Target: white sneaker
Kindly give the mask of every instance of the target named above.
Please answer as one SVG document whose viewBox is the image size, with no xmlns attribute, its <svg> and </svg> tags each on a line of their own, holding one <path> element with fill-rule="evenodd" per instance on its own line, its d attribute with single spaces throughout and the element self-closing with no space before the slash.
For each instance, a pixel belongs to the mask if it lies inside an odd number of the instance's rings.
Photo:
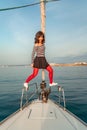
<svg viewBox="0 0 87 130">
<path fill-rule="evenodd" d="M 28 89 L 28 83 L 24 83 L 24 86 L 27 92 Z"/>
<path fill-rule="evenodd" d="M 54 82 L 50 84 L 48 85 L 50 86 L 55 86 L 59 84 Z"/>
</svg>

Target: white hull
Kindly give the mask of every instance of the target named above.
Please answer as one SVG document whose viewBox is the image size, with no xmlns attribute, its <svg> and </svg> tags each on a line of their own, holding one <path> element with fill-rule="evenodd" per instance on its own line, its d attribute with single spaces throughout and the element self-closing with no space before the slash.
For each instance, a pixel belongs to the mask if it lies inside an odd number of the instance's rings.
<svg viewBox="0 0 87 130">
<path fill-rule="evenodd" d="M 1 124 L 0 129 L 1 130 L 87 130 L 87 126 L 80 121 L 73 115 L 59 106 L 60 105 L 56 105 L 53 101 L 49 100 L 48 101 L 47 103 L 42 103 L 42 101 L 38 100 L 33 101 L 30 105 L 29 105 L 22 110 L 20 110 L 20 111 L 16 113 L 8 119 L 3 123 Z"/>
</svg>

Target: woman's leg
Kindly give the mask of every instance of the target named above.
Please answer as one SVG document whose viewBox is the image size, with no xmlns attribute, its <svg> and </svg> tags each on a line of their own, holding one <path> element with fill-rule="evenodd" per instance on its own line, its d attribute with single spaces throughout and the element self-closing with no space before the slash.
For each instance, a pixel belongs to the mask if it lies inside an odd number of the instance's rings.
<svg viewBox="0 0 87 130">
<path fill-rule="evenodd" d="M 50 83 L 49 86 L 54 86 L 59 84 L 54 82 L 53 81 L 53 70 L 51 66 L 49 65 L 46 69 L 49 73 L 49 79 Z"/>
<path fill-rule="evenodd" d="M 38 68 L 34 68 L 33 71 L 33 73 L 27 78 L 25 82 L 27 83 L 31 81 L 31 80 L 37 76 L 39 69 Z"/>
<path fill-rule="evenodd" d="M 46 69 L 49 73 L 49 79 L 51 85 L 53 82 L 53 70 L 51 66 L 49 65 Z"/>
</svg>

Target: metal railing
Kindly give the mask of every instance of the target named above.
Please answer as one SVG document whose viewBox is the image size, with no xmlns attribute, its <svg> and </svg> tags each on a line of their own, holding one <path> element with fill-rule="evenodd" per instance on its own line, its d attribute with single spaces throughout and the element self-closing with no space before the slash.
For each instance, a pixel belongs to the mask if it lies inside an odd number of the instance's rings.
<svg viewBox="0 0 87 130">
<path fill-rule="evenodd" d="M 35 86 L 35 92 L 34 90 L 29 98 L 28 95 L 28 91 L 26 91 L 24 87 L 22 90 L 22 92 L 20 104 L 20 110 L 22 110 L 24 105 L 25 105 L 29 102 L 27 101 L 30 100 L 33 96 L 34 98 L 35 93 L 36 95 L 37 93 L 39 98 L 40 94 L 42 94 L 43 90 L 43 88 L 41 91 L 40 85 L 38 88 L 37 83 L 33 83 L 29 85 L 29 89 L 31 86 Z M 59 99 L 58 103 L 59 101 L 59 105 L 61 105 L 62 100 L 63 102 L 64 111 L 66 108 L 65 95 L 63 87 L 59 86 L 58 87 L 58 95 L 54 95 L 57 96 Z M 24 97 L 24 93 L 25 95 L 25 100 L 26 100 L 23 106 Z M 50 87 L 50 89 L 51 89 L 51 88 Z M 50 91 L 51 93 L 51 90 Z M 41 96 L 42 96 L 43 95 L 41 95 Z"/>
<path fill-rule="evenodd" d="M 27 92 L 23 86 L 22 92 L 20 104 L 20 110 L 22 110 L 23 106 L 24 93 L 25 93 L 26 99 L 26 103 L 25 104 L 29 103 L 28 102 L 28 90 Z M 29 101 L 37 92 L 38 94 L 38 88 L 37 83 L 33 83 L 29 85 L 29 89 L 30 87 L 35 85 L 35 90 L 29 98 Z"/>
<path fill-rule="evenodd" d="M 63 99 L 63 105 L 65 111 L 66 108 L 66 104 L 65 99 L 65 95 L 63 87 L 59 86 L 58 86 L 59 98 L 59 105 L 61 103 L 61 99 Z"/>
</svg>

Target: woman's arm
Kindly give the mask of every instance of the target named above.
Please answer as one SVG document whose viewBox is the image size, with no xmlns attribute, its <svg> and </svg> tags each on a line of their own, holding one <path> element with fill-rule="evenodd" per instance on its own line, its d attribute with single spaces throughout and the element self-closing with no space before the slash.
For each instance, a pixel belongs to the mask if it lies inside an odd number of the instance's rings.
<svg viewBox="0 0 87 130">
<path fill-rule="evenodd" d="M 35 53 L 37 49 L 37 46 L 35 44 L 32 51 L 31 63 L 33 64 L 34 63 Z"/>
</svg>

